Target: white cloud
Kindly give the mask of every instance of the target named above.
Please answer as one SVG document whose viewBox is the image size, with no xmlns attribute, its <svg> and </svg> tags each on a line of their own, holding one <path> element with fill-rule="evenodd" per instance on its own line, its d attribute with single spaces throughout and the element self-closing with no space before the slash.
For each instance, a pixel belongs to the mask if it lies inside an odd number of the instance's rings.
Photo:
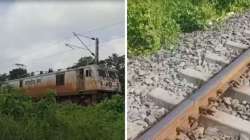
<svg viewBox="0 0 250 140">
<path fill-rule="evenodd" d="M 72 36 L 71 32 L 74 31 L 85 34 L 98 37 L 102 40 L 106 40 L 104 44 L 100 43 L 100 57 L 105 58 L 113 53 L 124 54 L 124 20 L 125 13 L 124 4 L 122 1 L 117 2 L 109 1 L 80 2 L 74 1 L 76 2 L 21 2 L 11 3 L 6 11 L 2 11 L 0 23 L 0 65 L 0 73 L 7 72 L 12 68 L 14 63 L 22 63 L 28 66 L 29 71 L 47 70 L 50 66 L 55 69 L 69 66 L 76 62 L 78 58 L 84 55 L 89 55 L 86 51 L 76 50 L 72 50 L 64 46 L 64 43 L 68 42 L 73 44 L 80 45 L 76 39 L 72 39 Z M 94 46 L 91 41 L 83 40 L 91 46 Z M 120 23 L 111 27 L 106 26 L 119 22 Z M 97 29 L 92 32 L 86 32 L 93 29 Z"/>
<path fill-rule="evenodd" d="M 125 45 L 124 47 L 125 42 L 125 38 L 116 38 L 118 39 L 114 39 L 107 42 L 103 44 L 104 45 L 100 47 L 100 53 L 102 57 L 101 58 L 103 59 L 108 57 L 106 56 L 109 56 L 114 53 L 120 54 L 124 54 L 125 50 Z"/>
</svg>

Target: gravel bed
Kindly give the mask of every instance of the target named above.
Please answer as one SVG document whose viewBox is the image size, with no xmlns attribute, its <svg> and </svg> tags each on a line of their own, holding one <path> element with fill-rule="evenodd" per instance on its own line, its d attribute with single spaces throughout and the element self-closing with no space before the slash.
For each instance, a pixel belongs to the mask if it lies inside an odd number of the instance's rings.
<svg viewBox="0 0 250 140">
<path fill-rule="evenodd" d="M 240 117 L 241 119 L 250 121 L 250 102 L 244 101 L 245 100 L 241 101 L 237 100 L 239 99 L 234 99 L 230 97 L 223 97 L 223 99 L 219 102 L 217 107 L 216 108 L 221 111 L 223 111 L 227 113 L 231 114 L 237 117 Z"/>
<path fill-rule="evenodd" d="M 182 34 L 176 50 L 169 52 L 171 51 L 162 50 L 155 54 L 148 57 L 141 58 L 137 57 L 131 58 L 128 59 L 128 121 L 128 139 L 132 139 L 149 127 L 166 114 L 171 108 L 160 107 L 149 98 L 148 94 L 152 89 L 161 88 L 167 91 L 168 93 L 185 98 L 192 94 L 194 90 L 198 88 L 200 85 L 191 82 L 180 76 L 179 71 L 184 68 L 192 68 L 199 71 L 208 73 L 212 75 L 221 70 L 223 66 L 219 64 L 208 62 L 204 57 L 206 52 L 210 52 L 225 56 L 228 60 L 232 60 L 242 52 L 229 47 L 225 47 L 224 44 L 227 40 L 231 40 L 237 42 L 249 45 L 250 43 L 250 38 L 245 37 L 243 32 L 247 29 L 250 29 L 250 12 L 247 12 L 241 15 L 236 15 L 228 20 L 222 25 L 213 27 L 206 31 L 199 31 L 186 34 Z"/>
<path fill-rule="evenodd" d="M 241 101 L 237 99 L 235 99 L 231 97 L 222 97 L 215 105 L 216 109 L 220 110 L 233 115 L 237 117 L 240 117 L 241 119 L 250 121 L 250 102 L 248 101 L 243 100 Z M 250 79 L 241 79 L 239 82 L 241 86 L 250 86 Z M 250 76 L 250 73 L 248 73 L 248 76 Z"/>
<path fill-rule="evenodd" d="M 179 136 L 178 134 L 177 140 L 247 140 L 247 137 L 244 135 L 234 136 L 230 136 L 225 134 L 218 129 L 219 128 L 213 127 L 208 127 L 206 128 L 202 126 L 200 126 L 198 127 L 190 132 L 189 131 L 189 135 L 183 134 L 182 132 Z"/>
</svg>

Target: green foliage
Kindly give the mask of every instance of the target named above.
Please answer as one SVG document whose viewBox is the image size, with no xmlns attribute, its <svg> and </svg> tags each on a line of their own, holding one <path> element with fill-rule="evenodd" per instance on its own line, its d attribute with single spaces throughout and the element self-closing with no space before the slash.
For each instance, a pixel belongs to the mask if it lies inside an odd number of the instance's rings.
<svg viewBox="0 0 250 140">
<path fill-rule="evenodd" d="M 101 107 L 103 111 L 111 111 L 117 113 L 121 113 L 125 111 L 125 107 L 123 103 L 124 101 L 124 96 L 123 98 L 120 96 L 116 95 L 112 97 L 112 100 L 106 100 L 97 106 L 100 106 Z"/>
<path fill-rule="evenodd" d="M 164 2 L 160 0 L 153 1 L 151 0 L 139 1 L 141 0 L 129 0 L 128 3 L 128 35 L 129 53 L 139 54 L 141 53 L 145 53 L 147 54 L 155 51 L 159 49 L 162 43 L 173 43 L 173 41 L 177 36 L 177 35 L 179 28 L 177 24 L 176 24 L 174 20 L 171 20 L 171 16 L 170 14 L 165 12 L 164 9 Z M 170 36 L 166 38 L 165 36 Z"/>
<path fill-rule="evenodd" d="M 0 82 L 1 82 L 5 81 L 8 77 L 9 76 L 5 73 L 6 74 L 0 74 Z"/>
<path fill-rule="evenodd" d="M 230 11 L 231 4 L 232 6 L 234 4 L 236 0 L 210 0 L 211 4 L 212 2 L 214 6 L 217 10 L 217 11 L 221 12 L 225 11 L 226 12 Z"/>
<path fill-rule="evenodd" d="M 156 51 L 162 48 L 172 49 L 174 44 L 178 40 L 178 36 L 180 32 L 190 32 L 205 29 L 214 23 L 222 20 L 227 17 L 227 13 L 232 12 L 241 11 L 246 9 L 250 7 L 250 0 L 174 0 L 147 0 L 143 1 L 137 0 L 128 0 L 128 49 L 129 55 L 146 55 Z"/>
<path fill-rule="evenodd" d="M 57 104 L 53 92 L 50 92 L 47 97 L 35 102 L 29 97 L 20 95 L 21 91 L 15 91 L 13 90 L 9 92 L 4 94 L 0 94 L 0 139 L 23 140 L 70 140 L 98 140 L 103 139 L 116 140 L 120 140 L 124 139 L 124 121 L 125 123 L 124 114 L 124 98 L 120 96 L 114 96 L 111 100 L 107 100 L 95 106 L 86 107 L 80 106 L 73 104 Z"/>
<path fill-rule="evenodd" d="M 9 73 L 9 79 L 11 80 L 20 78 L 24 78 L 24 77 L 28 76 L 27 70 L 23 68 L 18 68 L 11 70 Z"/>
<path fill-rule="evenodd" d="M 208 25 L 209 21 L 210 21 L 214 20 L 217 16 L 215 12 L 215 10 L 211 4 L 202 2 L 201 0 L 198 4 L 198 2 L 192 2 L 189 0 L 185 0 L 181 1 L 177 1 L 173 4 L 175 8 L 174 9 L 176 10 L 173 10 L 172 19 L 175 20 L 178 25 L 179 25 L 182 32 L 192 32 L 192 31 L 204 29 Z"/>
<path fill-rule="evenodd" d="M 119 81 L 120 81 L 122 88 L 123 93 L 125 93 L 125 55 L 119 56 L 116 54 L 112 54 L 112 56 L 109 56 L 107 59 L 103 60 L 102 60 L 99 62 L 101 66 L 102 65 L 104 64 L 108 66 L 106 67 L 112 68 L 112 67 L 116 69 L 117 70 L 118 70 Z"/>
<path fill-rule="evenodd" d="M 71 106 L 65 106 L 63 107 L 63 111 L 60 112 L 60 117 L 66 122 L 66 126 L 68 126 L 67 135 L 72 136 L 73 136 L 73 139 L 99 140 L 103 139 L 114 140 L 120 140 L 124 139 L 125 126 L 124 111 L 124 101 L 123 97 L 119 96 L 115 96 L 117 97 L 114 97 L 110 100 L 105 101 L 102 103 L 94 107 L 90 107 L 86 108 Z M 116 108 L 112 109 L 113 106 L 120 107 L 122 111 L 120 111 Z M 72 112 L 76 112 L 73 115 Z"/>
<path fill-rule="evenodd" d="M 72 65 L 72 68 L 77 67 L 89 65 L 94 64 L 95 60 L 92 56 L 86 56 L 88 57 L 84 56 L 86 57 L 81 57 L 78 61 L 73 67 Z"/>
</svg>

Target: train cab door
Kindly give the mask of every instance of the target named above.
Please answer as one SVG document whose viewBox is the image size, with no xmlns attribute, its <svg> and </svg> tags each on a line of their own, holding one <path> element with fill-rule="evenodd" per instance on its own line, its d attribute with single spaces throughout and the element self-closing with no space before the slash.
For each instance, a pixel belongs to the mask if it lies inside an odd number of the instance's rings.
<svg viewBox="0 0 250 140">
<path fill-rule="evenodd" d="M 20 80 L 19 83 L 19 88 L 23 88 L 23 80 Z"/>
<path fill-rule="evenodd" d="M 85 85 L 84 81 L 85 81 L 84 69 L 82 68 L 78 70 L 78 77 L 77 75 L 78 83 L 78 89 L 80 90 L 84 90 L 85 88 L 84 84 Z"/>
<path fill-rule="evenodd" d="M 61 94 L 64 93 L 65 93 L 65 73 L 58 73 L 60 74 L 56 74 L 56 92 Z"/>
</svg>

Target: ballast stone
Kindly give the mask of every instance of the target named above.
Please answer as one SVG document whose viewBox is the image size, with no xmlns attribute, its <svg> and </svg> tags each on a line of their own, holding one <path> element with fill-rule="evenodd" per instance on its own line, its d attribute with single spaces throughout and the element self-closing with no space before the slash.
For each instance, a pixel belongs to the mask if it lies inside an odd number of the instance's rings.
<svg viewBox="0 0 250 140">
<path fill-rule="evenodd" d="M 202 123 L 206 125 L 207 126 L 215 126 L 215 124 L 217 129 L 218 127 L 220 131 L 229 133 L 233 135 L 235 135 L 241 133 L 246 134 L 247 137 L 250 138 L 250 122 L 237 117 L 222 111 L 216 110 L 215 108 L 213 115 L 202 115 L 201 117 Z M 235 123 L 232 123 L 233 122 Z"/>
<path fill-rule="evenodd" d="M 238 140 L 249 140 L 249 139 L 246 135 L 241 133 L 240 135 L 240 139 Z"/>
<path fill-rule="evenodd" d="M 128 122 L 128 129 L 129 127 L 128 131 L 129 137 L 128 135 L 128 140 L 131 140 L 135 138 L 138 134 L 143 132 L 145 128 L 144 129 L 142 125 L 138 125 L 138 124 Z"/>
<path fill-rule="evenodd" d="M 241 100 L 245 100 L 249 102 L 250 102 L 250 86 L 240 86 L 242 87 L 232 88 L 229 90 L 228 95 L 230 95 L 230 97 L 235 98 Z"/>
<path fill-rule="evenodd" d="M 169 92 L 162 88 L 157 88 L 153 89 L 150 93 L 149 91 L 148 95 L 155 103 L 156 104 L 162 107 L 169 108 L 171 108 L 180 103 L 184 98 L 183 96 L 178 96 L 174 94 Z"/>
<path fill-rule="evenodd" d="M 219 132 L 219 129 L 215 127 L 209 127 L 205 130 L 205 134 L 211 136 L 217 136 Z"/>
<path fill-rule="evenodd" d="M 250 30 L 245 30 L 244 32 L 245 36 L 250 36 Z"/>
<path fill-rule="evenodd" d="M 155 121 L 156 123 L 156 118 L 152 116 L 149 116 L 145 117 L 144 121 L 148 123 L 146 124 L 152 125 Z"/>
<path fill-rule="evenodd" d="M 236 49 L 245 50 L 243 49 L 248 49 L 248 45 L 247 45 L 240 43 L 235 42 L 228 40 L 225 44 L 226 47 L 231 47 Z"/>
</svg>

